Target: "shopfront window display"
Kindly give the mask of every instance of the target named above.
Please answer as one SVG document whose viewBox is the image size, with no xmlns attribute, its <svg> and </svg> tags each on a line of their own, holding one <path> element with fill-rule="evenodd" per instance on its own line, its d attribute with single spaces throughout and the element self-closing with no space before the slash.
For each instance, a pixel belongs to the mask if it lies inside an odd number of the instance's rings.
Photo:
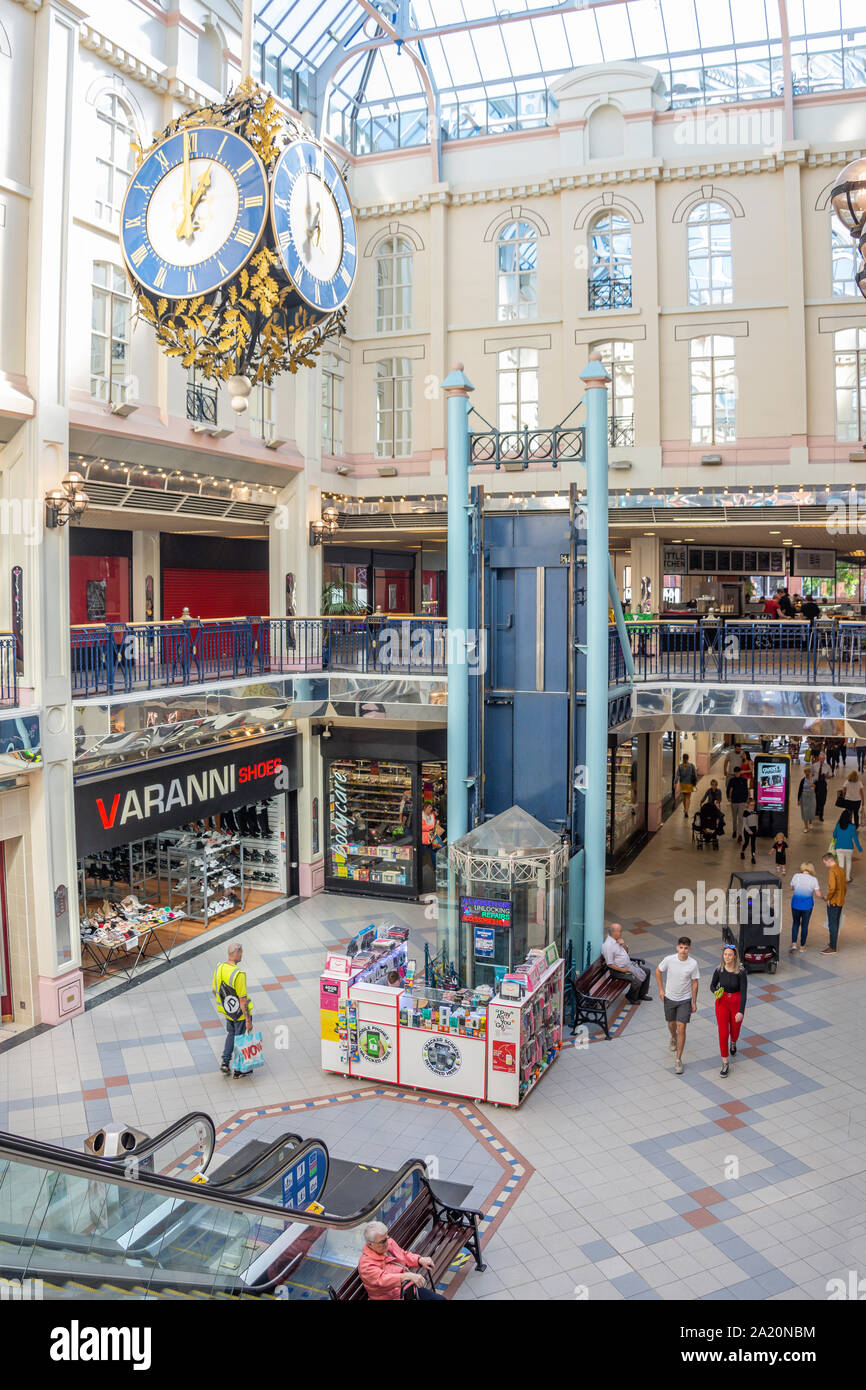
<svg viewBox="0 0 866 1390">
<path fill-rule="evenodd" d="M 444 765 L 438 762 L 413 763 L 378 759 L 333 758 L 327 770 L 329 805 L 326 875 L 329 888 L 339 890 L 362 884 L 371 892 L 404 897 L 436 889 L 439 855 L 446 842 L 445 810 L 446 800 Z"/>
</svg>

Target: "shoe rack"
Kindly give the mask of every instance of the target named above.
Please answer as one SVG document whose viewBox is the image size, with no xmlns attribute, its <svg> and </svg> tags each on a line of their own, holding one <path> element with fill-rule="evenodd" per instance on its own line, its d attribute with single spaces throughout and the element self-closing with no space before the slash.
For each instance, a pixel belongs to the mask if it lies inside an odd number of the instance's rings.
<svg viewBox="0 0 866 1390">
<path fill-rule="evenodd" d="M 165 884 L 165 897 L 170 908 L 182 907 L 186 917 L 207 925 L 217 918 L 243 909 L 245 901 L 244 866 L 244 848 L 238 837 L 227 835 L 201 837 L 188 834 L 168 832 L 160 836 L 160 882 Z M 237 881 L 226 884 L 222 881 L 227 877 Z"/>
<path fill-rule="evenodd" d="M 243 874 L 246 888 L 273 893 L 282 893 L 286 891 L 282 817 L 283 797 L 275 797 L 265 802 L 259 802 L 221 815 L 221 828 L 239 834 L 244 851 Z"/>
<path fill-rule="evenodd" d="M 86 915 L 88 898 L 116 902 L 132 894 L 142 902 L 158 902 L 160 897 L 158 875 L 158 843 L 156 838 L 147 838 L 112 848 L 86 857 L 79 862 L 79 896 L 82 901 L 82 910 Z"/>
</svg>

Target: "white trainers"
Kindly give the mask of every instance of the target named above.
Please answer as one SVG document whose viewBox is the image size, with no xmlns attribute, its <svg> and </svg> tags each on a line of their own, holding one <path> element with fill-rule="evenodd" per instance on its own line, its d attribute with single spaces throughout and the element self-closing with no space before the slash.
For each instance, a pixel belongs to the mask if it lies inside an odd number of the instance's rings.
<svg viewBox="0 0 866 1390">
<path fill-rule="evenodd" d="M 669 1043 L 669 1050 L 676 1053 L 676 1048 L 677 1046 L 675 1038 L 671 1037 Z"/>
<path fill-rule="evenodd" d="M 675 1064 L 675 1074 L 682 1075 L 684 1070 L 684 1066 L 682 1061 L 678 1059 Z"/>
<path fill-rule="evenodd" d="M 798 946 L 792 943 L 792 944 L 789 948 L 789 953 L 793 953 L 798 951 Z"/>
</svg>

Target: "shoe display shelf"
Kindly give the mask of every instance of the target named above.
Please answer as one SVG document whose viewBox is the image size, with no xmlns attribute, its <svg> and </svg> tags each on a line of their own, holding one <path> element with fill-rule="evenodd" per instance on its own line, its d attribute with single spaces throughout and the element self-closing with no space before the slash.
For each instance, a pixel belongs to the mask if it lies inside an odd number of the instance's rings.
<svg viewBox="0 0 866 1390">
<path fill-rule="evenodd" d="M 186 916 L 207 926 L 217 918 L 243 909 L 245 900 L 243 845 L 226 840 L 215 848 L 202 840 L 192 844 L 181 844 L 160 835 L 160 870 L 166 884 L 165 895 L 170 907 L 181 905 Z M 227 874 L 239 881 L 227 887 L 220 882 Z"/>
<path fill-rule="evenodd" d="M 87 897 L 118 902 L 131 894 L 142 902 L 159 902 L 158 865 L 158 843 L 156 838 L 146 838 L 88 856 L 79 862 L 79 878 L 84 877 L 79 892 L 86 906 Z"/>
<path fill-rule="evenodd" d="M 283 892 L 284 876 L 278 812 L 269 802 L 263 809 L 267 817 L 268 835 L 242 836 L 241 842 L 245 850 L 244 879 L 246 886 L 268 892 Z M 262 811 L 257 814 L 261 822 Z"/>
</svg>

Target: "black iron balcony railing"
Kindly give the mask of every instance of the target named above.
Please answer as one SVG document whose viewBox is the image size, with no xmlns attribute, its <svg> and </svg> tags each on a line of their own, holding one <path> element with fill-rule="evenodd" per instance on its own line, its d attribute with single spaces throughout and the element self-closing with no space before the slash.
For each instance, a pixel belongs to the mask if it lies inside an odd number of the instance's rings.
<svg viewBox="0 0 866 1390">
<path fill-rule="evenodd" d="M 187 384 L 186 399 L 186 413 L 189 420 L 199 423 L 216 426 L 217 422 L 217 389 L 199 384 L 191 381 Z"/>
<path fill-rule="evenodd" d="M 568 423 L 578 407 L 575 407 L 564 420 L 554 427 L 545 429 L 525 427 L 514 430 L 496 430 L 474 407 L 472 413 L 489 428 L 484 430 L 470 432 L 470 466 L 493 464 L 497 470 L 503 465 L 522 465 L 524 470 L 547 462 L 555 468 L 562 462 L 585 460 L 584 427 Z"/>
<path fill-rule="evenodd" d="M 634 417 L 631 415 L 625 416 L 611 416 L 608 422 L 609 446 L 614 448 L 619 447 L 633 447 L 635 438 L 634 431 Z"/>
<path fill-rule="evenodd" d="M 631 278 L 606 277 L 602 279 L 590 279 L 588 283 L 588 311 L 619 309 L 632 307 L 632 283 Z"/>
</svg>

